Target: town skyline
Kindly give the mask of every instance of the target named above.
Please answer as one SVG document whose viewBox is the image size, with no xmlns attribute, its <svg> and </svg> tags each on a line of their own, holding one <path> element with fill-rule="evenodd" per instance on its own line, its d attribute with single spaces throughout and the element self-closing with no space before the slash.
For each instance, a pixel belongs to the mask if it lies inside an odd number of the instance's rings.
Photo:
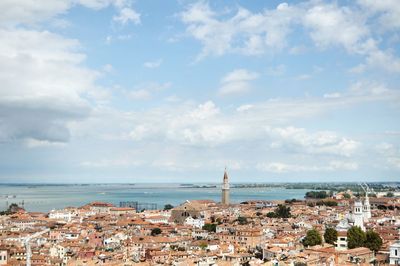
<svg viewBox="0 0 400 266">
<path fill-rule="evenodd" d="M 363 182 L 398 181 L 400 176 L 400 9 L 397 1 L 376 2 L 367 0 L 349 1 L 221 1 L 59 0 L 43 0 L 40 5 L 25 0 L 0 2 L 0 103 L 0 183 L 64 183 L 151 182 L 218 182 L 226 165 L 232 182 L 251 182 L 346 181 Z"/>
</svg>

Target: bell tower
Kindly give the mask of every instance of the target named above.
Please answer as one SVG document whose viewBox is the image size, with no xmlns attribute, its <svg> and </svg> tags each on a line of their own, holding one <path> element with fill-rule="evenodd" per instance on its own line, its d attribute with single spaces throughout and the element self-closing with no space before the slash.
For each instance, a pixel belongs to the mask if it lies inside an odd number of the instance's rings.
<svg viewBox="0 0 400 266">
<path fill-rule="evenodd" d="M 354 214 L 353 212 L 354 218 L 354 226 L 359 226 L 364 232 L 365 230 L 364 224 L 363 209 L 363 205 L 361 201 L 356 200 L 354 204 Z"/>
<path fill-rule="evenodd" d="M 222 187 L 222 198 L 221 203 L 225 205 L 229 205 L 229 192 L 230 188 L 229 187 L 229 183 L 228 176 L 226 168 L 225 168 L 223 180 Z"/>
</svg>

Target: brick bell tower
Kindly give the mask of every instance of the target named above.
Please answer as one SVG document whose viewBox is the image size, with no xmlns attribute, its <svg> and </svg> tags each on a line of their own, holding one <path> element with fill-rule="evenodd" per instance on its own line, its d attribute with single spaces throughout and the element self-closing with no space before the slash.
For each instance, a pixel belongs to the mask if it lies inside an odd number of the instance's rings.
<svg viewBox="0 0 400 266">
<path fill-rule="evenodd" d="M 230 188 L 229 187 L 229 183 L 228 176 L 226 168 L 225 168 L 223 180 L 222 187 L 222 198 L 221 203 L 225 205 L 229 205 L 229 192 Z"/>
</svg>

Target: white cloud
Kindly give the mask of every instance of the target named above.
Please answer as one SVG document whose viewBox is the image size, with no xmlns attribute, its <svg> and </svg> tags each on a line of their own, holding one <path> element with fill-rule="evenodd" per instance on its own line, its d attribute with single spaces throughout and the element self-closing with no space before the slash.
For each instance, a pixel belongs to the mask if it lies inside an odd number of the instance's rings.
<svg viewBox="0 0 400 266">
<path fill-rule="evenodd" d="M 7 25 L 7 26 L 19 24 L 21 23 L 26 24 L 31 24 L 40 22 L 51 18 L 68 10 L 72 5 L 71 1 L 60 1 L 44 0 L 39 4 L 34 0 L 20 0 L 16 1 L 12 0 L 5 0 L 0 2 L 0 10 L 2 10 L 0 17 L 0 25 Z"/>
<path fill-rule="evenodd" d="M 251 72 L 245 69 L 236 69 L 229 73 L 221 79 L 221 83 L 222 85 L 219 89 L 219 94 L 222 95 L 238 94 L 246 92 L 250 90 L 251 88 L 249 81 L 250 81 L 254 80 L 258 78 L 259 74 L 255 72 Z"/>
<path fill-rule="evenodd" d="M 120 9 L 118 15 L 113 17 L 113 20 L 120 23 L 124 25 L 130 22 L 132 22 L 137 25 L 138 23 L 139 25 L 141 21 L 140 17 L 141 15 L 133 9 L 131 8 L 125 7 L 121 9 Z"/>
<path fill-rule="evenodd" d="M 379 144 L 376 147 L 376 149 L 381 156 L 383 156 L 386 162 L 389 166 L 392 166 L 397 168 L 400 169 L 400 147 L 396 146 L 395 145 L 391 143 L 384 142 Z"/>
<path fill-rule="evenodd" d="M 255 79 L 258 77 L 258 73 L 252 72 L 247 71 L 249 70 L 243 69 L 236 69 L 226 75 L 221 81 L 223 83 L 237 82 L 244 81 L 250 81 Z"/>
<path fill-rule="evenodd" d="M 247 105 L 242 105 L 237 108 L 237 111 L 240 112 L 244 112 L 251 109 L 252 107 L 253 109 L 253 105 L 249 104 L 245 104 Z"/>
<path fill-rule="evenodd" d="M 129 40 L 133 38 L 133 35 L 131 34 L 120 34 L 118 35 L 110 35 L 106 36 L 105 43 L 109 45 L 116 41 L 124 41 Z"/>
<path fill-rule="evenodd" d="M 44 21 L 55 18 L 58 15 L 65 13 L 70 9 L 77 5 L 81 5 L 85 7 L 97 10 L 112 6 L 116 8 L 119 14 L 113 17 L 114 21 L 125 24 L 131 21 L 135 24 L 140 24 L 140 14 L 131 7 L 131 0 L 59 0 L 55 1 L 51 0 L 41 0 L 39 5 L 36 0 L 4 0 L 0 2 L 0 10 L 2 10 L 0 17 L 0 25 L 7 26 L 13 26 L 21 24 L 37 24 Z"/>
<path fill-rule="evenodd" d="M 81 66 L 86 56 L 78 51 L 80 46 L 78 41 L 64 38 L 58 35 L 43 31 L 39 31 L 19 29 L 0 30 L 0 82 L 2 86 L 0 93 L 0 114 L 2 118 L 0 125 L 3 140 L 20 139 L 28 138 L 42 141 L 59 142 L 66 142 L 69 138 L 69 132 L 67 124 L 71 121 L 85 118 L 89 114 L 90 108 L 87 98 L 92 92 L 98 89 L 94 83 L 99 73 Z"/>
<path fill-rule="evenodd" d="M 280 50 L 287 44 L 285 39 L 290 30 L 289 26 L 292 21 L 297 15 L 297 9 L 285 3 L 279 5 L 276 9 L 270 10 L 266 10 L 261 13 L 252 13 L 248 10 L 240 7 L 233 16 L 225 20 L 217 18 L 218 14 L 210 9 L 209 5 L 203 2 L 199 2 L 190 6 L 188 9 L 181 13 L 181 19 L 187 26 L 187 32 L 192 36 L 203 44 L 203 49 L 198 58 L 199 59 L 209 55 L 222 55 L 228 53 L 235 52 L 254 55 L 266 52 L 268 50 Z"/>
<path fill-rule="evenodd" d="M 40 140 L 28 138 L 24 140 L 24 144 L 29 148 L 33 148 L 52 147 L 65 147 L 66 144 L 62 142 L 53 142 L 46 140 Z"/>
<path fill-rule="evenodd" d="M 153 82 L 148 82 L 140 84 L 139 84 L 135 86 L 133 90 L 124 90 L 124 95 L 133 100 L 146 100 L 151 99 L 154 94 L 159 93 L 171 87 L 173 83 L 167 82 L 163 83 Z"/>
<path fill-rule="evenodd" d="M 400 6 L 397 0 L 384 0 L 380 1 L 370 0 L 357 0 L 358 4 L 367 9 L 367 11 L 371 13 L 371 15 L 378 15 L 378 18 L 381 29 L 388 30 L 395 30 L 400 28 Z"/>
<path fill-rule="evenodd" d="M 144 67 L 149 68 L 156 68 L 160 67 L 163 61 L 162 59 L 157 59 L 159 60 L 152 61 L 148 61 L 143 64 Z"/>
<path fill-rule="evenodd" d="M 280 162 L 262 163 L 258 163 L 256 167 L 258 170 L 268 172 L 277 173 L 300 172 L 314 172 L 333 171 L 344 170 L 349 171 L 353 171 L 358 169 L 358 164 L 354 162 L 332 161 L 325 165 L 320 166 L 318 165 L 309 165 L 289 164 Z"/>
<path fill-rule="evenodd" d="M 311 37 L 317 45 L 323 48 L 333 45 L 341 45 L 345 47 L 348 52 L 359 52 L 360 46 L 369 33 L 368 29 L 365 24 L 364 18 L 359 16 L 349 8 L 345 7 L 339 7 L 335 4 L 319 4 L 308 9 L 304 17 L 304 25 L 312 30 L 310 33 Z"/>
<path fill-rule="evenodd" d="M 340 6 L 336 3 L 326 3 L 322 1 L 312 1 L 289 5 L 285 3 L 278 5 L 276 9 L 266 10 L 256 13 L 241 7 L 237 8 L 236 12 L 220 14 L 210 8 L 206 2 L 198 2 L 190 6 L 181 15 L 182 22 L 187 25 L 186 30 L 189 35 L 201 42 L 202 50 L 196 60 L 212 55 L 219 56 L 230 53 L 236 53 L 248 55 L 257 55 L 267 53 L 276 53 L 287 47 L 287 38 L 292 31 L 304 30 L 305 34 L 309 35 L 316 46 L 324 50 L 339 47 L 343 47 L 350 55 L 360 55 L 365 58 L 365 62 L 356 67 L 352 68 L 352 72 L 358 73 L 370 68 L 375 68 L 396 73 L 400 72 L 400 59 L 390 51 L 384 51 L 379 47 L 382 36 L 373 28 L 376 23 L 376 14 L 380 15 L 378 20 L 389 29 L 397 29 L 400 25 L 400 11 L 396 0 L 379 1 L 365 0 L 359 0 L 358 5 Z M 304 52 L 305 43 L 296 43 L 288 50 L 292 53 Z M 249 89 L 243 84 L 238 84 L 231 89 L 236 91 Z M 360 6 L 369 11 L 365 13 Z"/>
<path fill-rule="evenodd" d="M 342 95 L 340 93 L 336 92 L 334 93 L 328 93 L 323 95 L 324 98 L 340 98 Z"/>
<path fill-rule="evenodd" d="M 372 68 L 376 68 L 385 70 L 388 72 L 400 73 L 400 59 L 393 54 L 389 52 L 382 51 L 382 50 L 375 49 L 368 54 L 366 61 L 366 66 Z"/>
<path fill-rule="evenodd" d="M 321 131 L 314 133 L 308 133 L 305 129 L 292 127 L 278 128 L 271 128 L 267 127 L 266 130 L 273 139 L 273 147 L 277 147 L 296 152 L 304 152 L 314 154 L 330 154 L 344 156 L 350 156 L 355 152 L 360 145 L 360 143 L 354 140 L 338 136 L 336 133 L 328 131 Z"/>
<path fill-rule="evenodd" d="M 226 162 L 240 162 L 236 167 L 254 169 L 260 162 L 259 169 L 265 161 L 264 168 L 287 173 L 296 171 L 303 175 L 309 172 L 330 175 L 337 172 L 366 171 L 359 168 L 359 164 L 367 167 L 363 160 L 368 142 L 352 137 L 339 132 L 327 131 L 323 129 L 308 130 L 288 125 L 299 125 L 306 119 L 318 117 L 324 119 L 324 114 L 348 108 L 361 103 L 376 101 L 397 102 L 396 98 L 392 95 L 384 97 L 373 95 L 370 89 L 363 91 L 351 88 L 351 94 L 343 92 L 341 97 L 334 98 L 278 99 L 238 106 L 223 107 L 211 101 L 205 101 L 199 104 L 189 101 L 181 101 L 177 104 L 169 104 L 165 102 L 160 106 L 147 109 L 129 112 L 103 109 L 99 114 L 98 107 L 86 121 L 78 122 L 71 134 L 76 138 L 77 134 L 90 137 L 90 139 L 100 138 L 113 147 L 120 145 L 122 151 L 129 149 L 139 152 L 130 159 L 144 161 L 143 167 L 148 167 L 170 171 L 178 171 L 198 169 L 214 169 L 223 167 Z M 267 164 L 279 162 L 285 165 L 269 165 Z M 264 130 L 267 124 L 270 130 Z"/>
<path fill-rule="evenodd" d="M 208 101 L 203 104 L 201 104 L 195 109 L 189 113 L 189 116 L 195 119 L 205 120 L 213 117 L 220 113 L 220 110 L 215 105 L 212 101 Z"/>
</svg>

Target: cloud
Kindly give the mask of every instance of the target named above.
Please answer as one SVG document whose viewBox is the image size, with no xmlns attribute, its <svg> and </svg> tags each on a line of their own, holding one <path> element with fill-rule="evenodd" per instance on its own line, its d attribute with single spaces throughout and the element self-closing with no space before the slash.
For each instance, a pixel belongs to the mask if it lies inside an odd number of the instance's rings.
<svg viewBox="0 0 400 266">
<path fill-rule="evenodd" d="M 332 161 L 326 165 L 321 166 L 315 165 L 311 166 L 309 165 L 289 164 L 280 162 L 264 163 L 257 163 L 257 169 L 262 171 L 276 173 L 300 172 L 312 172 L 335 171 L 342 170 L 349 171 L 353 171 L 358 169 L 358 164 L 354 162 Z"/>
<path fill-rule="evenodd" d="M 203 48 L 197 59 L 201 59 L 206 56 L 211 55 L 221 55 L 232 52 L 253 55 L 264 53 L 268 50 L 280 50 L 286 45 L 286 37 L 290 31 L 289 25 L 297 14 L 297 9 L 285 3 L 278 5 L 276 9 L 266 10 L 261 13 L 251 13 L 249 10 L 239 7 L 236 13 L 228 19 L 218 19 L 218 14 L 212 10 L 207 3 L 199 2 L 192 5 L 180 14 L 182 22 L 187 25 L 187 33 L 199 41 L 203 44 Z"/>
<path fill-rule="evenodd" d="M 160 169 L 164 173 L 170 171 L 212 171 L 223 166 L 228 162 L 240 162 L 237 167 L 259 171 L 290 173 L 296 172 L 303 176 L 309 173 L 320 173 L 324 175 L 331 175 L 337 172 L 352 175 L 356 170 L 362 172 L 369 167 L 364 154 L 369 153 L 367 140 L 338 131 L 326 130 L 322 127 L 311 130 L 295 126 L 314 119 L 324 119 L 337 110 L 342 111 L 367 102 L 383 101 L 384 104 L 399 101 L 389 89 L 379 88 L 381 84 L 361 85 L 355 84 L 346 91 L 342 91 L 340 97 L 330 98 L 318 97 L 275 99 L 262 102 L 252 102 L 236 106 L 225 107 L 213 101 L 194 102 L 181 100 L 179 104 L 164 102 L 159 106 L 133 111 L 125 111 L 102 107 L 96 107 L 85 121 L 77 121 L 71 133 L 76 139 L 82 135 L 85 142 L 89 135 L 92 142 L 108 144 L 107 152 L 97 158 L 85 159 L 81 161 L 92 161 L 108 162 L 116 158 L 108 156 L 109 147 L 119 155 L 128 149 L 138 153 L 130 156 L 131 161 L 143 161 L 142 168 Z M 127 166 L 130 170 L 135 171 L 135 166 Z M 392 164 L 390 169 L 397 169 Z M 267 165 L 272 163 L 279 163 L 283 164 Z M 228 77 L 229 81 L 235 80 Z"/>
<path fill-rule="evenodd" d="M 126 23 L 132 22 L 137 25 L 141 23 L 141 18 L 140 20 L 141 15 L 133 9 L 131 8 L 125 7 L 119 10 L 119 14 L 113 17 L 113 20 L 122 24 L 123 25 L 128 24 Z"/>
<path fill-rule="evenodd" d="M 137 84 L 134 88 L 133 90 L 123 90 L 124 94 L 125 95 L 129 98 L 133 100 L 147 100 L 152 98 L 152 97 L 155 93 L 159 93 L 171 87 L 173 83 L 169 82 L 160 83 L 156 82 L 144 82 L 146 83 Z"/>
<path fill-rule="evenodd" d="M 338 136 L 335 132 L 325 131 L 321 131 L 313 133 L 308 133 L 305 129 L 292 127 L 279 128 L 271 128 L 267 127 L 266 130 L 273 140 L 272 147 L 285 149 L 289 151 L 316 154 L 327 154 L 338 155 L 347 157 L 355 153 L 355 152 L 360 145 L 360 143 L 354 140 Z"/>
<path fill-rule="evenodd" d="M 219 89 L 219 94 L 221 95 L 240 94 L 249 91 L 251 87 L 249 82 L 258 78 L 259 74 L 255 72 L 251 72 L 245 69 L 236 69 L 229 73 L 221 79 L 221 83 L 222 85 Z"/>
<path fill-rule="evenodd" d="M 51 0 L 41 0 L 40 5 L 34 0 L 21 0 L 16 3 L 15 1 L 6 0 L 4 1 L 0 1 L 0 10 L 2 10 L 0 17 L 0 25 L 7 26 L 14 26 L 24 24 L 28 25 L 37 24 L 54 18 L 58 15 L 65 13 L 70 9 L 77 5 L 79 5 L 96 10 L 105 8 L 113 5 L 118 10 L 118 15 L 114 16 L 113 20 L 119 23 L 124 24 L 131 22 L 135 24 L 140 24 L 140 14 L 131 7 L 131 0 L 59 0 L 55 1 Z"/>
<path fill-rule="evenodd" d="M 307 10 L 303 20 L 304 26 L 311 30 L 310 35 L 316 45 L 324 48 L 333 45 L 340 45 L 350 52 L 356 52 L 360 50 L 360 46 L 364 40 L 369 34 L 369 31 L 365 24 L 364 18 L 351 10 L 349 7 L 339 7 L 335 4 L 321 4 L 316 5 Z"/>
<path fill-rule="evenodd" d="M 18 4 L 14 1 L 7 1 L 0 1 L 0 10 L 2 10 L 0 17 L 0 25 L 7 26 L 11 26 L 22 23 L 23 24 L 32 24 L 40 22 L 51 18 L 68 10 L 72 5 L 71 1 L 56 1 L 48 0 L 42 1 L 39 6 L 34 0 L 18 1 Z"/>
<path fill-rule="evenodd" d="M 383 156 L 387 164 L 387 165 L 395 167 L 400 170 L 400 147 L 397 146 L 397 147 L 393 144 L 385 142 L 381 143 L 376 146 L 376 149 L 381 156 Z"/>
<path fill-rule="evenodd" d="M 109 45 L 114 42 L 117 41 L 124 41 L 129 40 L 133 38 L 133 35 L 131 34 L 121 34 L 117 35 L 108 35 L 105 40 L 105 43 Z"/>
<path fill-rule="evenodd" d="M 312 1 L 295 4 L 280 3 L 275 9 L 266 9 L 261 12 L 252 12 L 240 6 L 233 12 L 223 12 L 219 13 L 211 8 L 206 2 L 198 2 L 191 5 L 180 14 L 181 21 L 185 24 L 187 34 L 202 43 L 202 49 L 197 57 L 197 61 L 209 56 L 220 56 L 231 53 L 247 55 L 256 55 L 268 53 L 275 54 L 287 48 L 292 53 L 297 53 L 303 51 L 303 47 L 309 44 L 300 41 L 306 38 L 295 39 L 296 43 L 291 43 L 289 48 L 288 38 L 292 32 L 310 37 L 316 47 L 320 48 L 321 51 L 334 48 L 344 48 L 347 53 L 356 56 L 362 56 L 365 62 L 356 67 L 352 68 L 352 72 L 358 73 L 370 69 L 379 69 L 389 72 L 400 73 L 400 59 L 391 51 L 380 48 L 382 36 L 381 32 L 373 30 L 378 21 L 388 29 L 395 30 L 400 26 L 400 11 L 396 0 L 381 1 L 361 0 L 354 5 L 340 6 L 336 3 L 326 3 L 322 1 Z M 237 84 L 234 90 L 245 90 L 246 86 Z"/>
<path fill-rule="evenodd" d="M 76 40 L 63 38 L 62 36 L 44 31 L 39 31 L 19 29 L 0 29 L 0 82 L 2 86 L 0 93 L 0 116 L 1 140 L 6 141 L 25 139 L 31 139 L 41 141 L 67 142 L 69 138 L 68 122 L 86 118 L 90 111 L 91 107 L 88 101 L 89 94 L 98 89 L 95 84 L 98 73 L 82 66 L 85 55 L 78 52 L 80 45 Z"/>
<path fill-rule="evenodd" d="M 66 144 L 63 142 L 54 142 L 46 140 L 40 140 L 27 138 L 26 140 L 25 138 L 24 144 L 29 148 L 34 148 L 53 147 L 57 147 L 55 148 L 65 147 Z"/>
<path fill-rule="evenodd" d="M 157 59 L 159 60 L 152 61 L 148 61 L 143 64 L 144 67 L 149 68 L 156 68 L 160 67 L 163 61 L 162 59 Z"/>
<path fill-rule="evenodd" d="M 365 8 L 371 15 L 377 15 L 379 23 L 380 28 L 384 30 L 395 30 L 400 28 L 400 8 L 399 4 L 397 0 L 387 0 L 383 1 L 365 0 L 358 0 L 357 3 L 361 6 Z"/>
</svg>

